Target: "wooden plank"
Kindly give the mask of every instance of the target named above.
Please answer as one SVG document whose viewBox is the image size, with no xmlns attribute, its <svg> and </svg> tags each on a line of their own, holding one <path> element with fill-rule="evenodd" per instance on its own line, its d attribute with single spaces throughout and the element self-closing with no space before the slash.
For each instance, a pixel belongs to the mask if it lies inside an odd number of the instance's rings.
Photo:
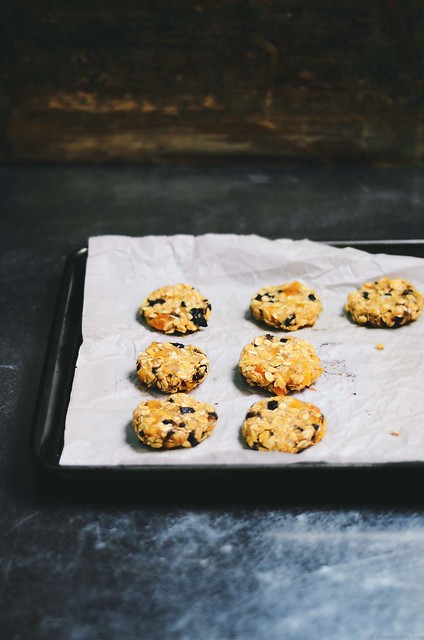
<svg viewBox="0 0 424 640">
<path fill-rule="evenodd" d="M 406 3 L 389 0 L 328 3 L 317 0 L 301 3 L 294 0 L 234 0 L 164 1 L 54 2 L 25 0 L 10 5 L 8 16 L 9 50 L 1 77 L 4 85 L 3 112 L 5 123 L 1 134 L 4 162 L 155 162 L 267 158 L 274 161 L 367 162 L 378 164 L 421 164 L 424 144 L 423 110 L 424 6 L 417 0 Z"/>
</svg>

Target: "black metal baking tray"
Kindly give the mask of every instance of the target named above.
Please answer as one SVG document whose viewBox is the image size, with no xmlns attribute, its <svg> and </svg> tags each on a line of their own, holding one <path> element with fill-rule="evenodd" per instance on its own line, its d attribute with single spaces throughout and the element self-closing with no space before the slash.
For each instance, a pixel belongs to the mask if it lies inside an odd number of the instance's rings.
<svg viewBox="0 0 424 640">
<path fill-rule="evenodd" d="M 352 474 L 369 472 L 373 477 L 377 474 L 421 473 L 424 469 L 424 463 L 418 462 L 376 464 L 372 463 L 348 465 L 319 463 L 301 463 L 277 466 L 258 465 L 228 466 L 153 466 L 118 465 L 114 466 L 60 466 L 59 461 L 63 447 L 65 423 L 78 353 L 82 339 L 81 328 L 87 248 L 83 248 L 74 252 L 67 260 L 56 308 L 40 386 L 31 439 L 31 452 L 38 469 L 57 478 L 101 482 L 135 482 L 139 481 L 189 479 L 190 483 L 199 479 L 220 477 L 224 482 L 233 482 L 235 475 L 244 480 L 251 477 L 281 481 L 281 473 L 289 480 L 298 480 L 300 475 L 316 477 L 317 473 L 331 478 L 336 473 L 338 481 L 345 472 L 352 480 Z M 334 241 L 325 243 L 340 247 L 353 247 L 372 253 L 384 253 L 424 257 L 424 240 L 380 241 L 359 241 Z"/>
</svg>

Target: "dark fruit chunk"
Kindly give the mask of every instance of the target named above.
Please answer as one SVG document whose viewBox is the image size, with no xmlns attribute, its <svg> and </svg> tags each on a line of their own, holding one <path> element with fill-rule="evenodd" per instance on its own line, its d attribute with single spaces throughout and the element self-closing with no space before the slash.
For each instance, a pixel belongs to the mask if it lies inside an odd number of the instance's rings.
<svg viewBox="0 0 424 640">
<path fill-rule="evenodd" d="M 267 408 L 271 410 L 275 410 L 278 406 L 278 402 L 274 400 L 272 400 L 267 403 Z"/>
<path fill-rule="evenodd" d="M 296 316 L 297 315 L 293 314 L 287 318 L 284 322 L 284 325 L 288 327 L 289 326 L 290 326 L 294 323 L 296 319 Z"/>
<path fill-rule="evenodd" d="M 165 303 L 165 300 L 161 298 L 159 298 L 155 300 L 148 300 L 149 306 L 153 306 L 157 304 L 161 304 Z"/>
<path fill-rule="evenodd" d="M 363 294 L 362 294 L 364 299 L 368 299 L 369 297 L 369 293 L 367 292 L 363 292 Z"/>
<path fill-rule="evenodd" d="M 194 324 L 200 327 L 205 327 L 207 326 L 207 322 L 205 318 L 204 317 L 204 309 L 198 308 L 192 308 L 190 313 L 191 313 L 192 320 Z"/>
<path fill-rule="evenodd" d="M 198 443 L 198 442 L 193 431 L 191 431 L 188 437 L 188 441 L 193 447 L 197 445 Z"/>
<path fill-rule="evenodd" d="M 193 413 L 196 411 L 191 407 L 180 407 L 180 413 L 182 414 Z"/>
<path fill-rule="evenodd" d="M 203 379 L 205 377 L 206 373 L 206 367 L 207 366 L 204 365 L 200 366 L 198 371 L 194 374 L 192 380 L 195 381 L 199 381 Z"/>
<path fill-rule="evenodd" d="M 308 296 L 309 300 L 314 301 L 316 301 L 316 296 L 313 294 L 309 294 Z"/>
<path fill-rule="evenodd" d="M 174 342 L 170 343 L 174 346 L 179 348 L 182 349 L 186 346 L 185 345 L 180 343 Z"/>
</svg>

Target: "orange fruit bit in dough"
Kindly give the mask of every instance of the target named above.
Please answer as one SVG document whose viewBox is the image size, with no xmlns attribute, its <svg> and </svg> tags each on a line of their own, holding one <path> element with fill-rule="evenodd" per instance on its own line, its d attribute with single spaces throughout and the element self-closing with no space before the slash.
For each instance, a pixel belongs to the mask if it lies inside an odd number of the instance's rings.
<svg viewBox="0 0 424 640">
<path fill-rule="evenodd" d="M 163 330 L 166 324 L 171 320 L 172 320 L 172 316 L 168 314 L 159 314 L 159 315 L 152 319 L 150 321 L 151 326 L 159 330 Z"/>
<path fill-rule="evenodd" d="M 292 295 L 297 295 L 300 291 L 300 284 L 298 281 L 294 281 L 294 282 L 283 288 L 284 293 L 289 296 Z"/>
</svg>

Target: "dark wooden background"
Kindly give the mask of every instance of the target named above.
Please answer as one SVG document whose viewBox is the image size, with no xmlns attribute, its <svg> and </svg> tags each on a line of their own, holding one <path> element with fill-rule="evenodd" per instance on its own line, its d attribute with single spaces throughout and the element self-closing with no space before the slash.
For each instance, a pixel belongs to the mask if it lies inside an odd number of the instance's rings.
<svg viewBox="0 0 424 640">
<path fill-rule="evenodd" d="M 266 161 L 290 164 L 355 162 L 379 165 L 422 165 L 424 144 L 423 94 L 424 3 L 419 0 L 156 0 L 12 0 L 1 3 L 0 136 L 0 159 L 3 163 L 52 162 L 75 163 L 132 162 L 136 163 Z"/>
</svg>

